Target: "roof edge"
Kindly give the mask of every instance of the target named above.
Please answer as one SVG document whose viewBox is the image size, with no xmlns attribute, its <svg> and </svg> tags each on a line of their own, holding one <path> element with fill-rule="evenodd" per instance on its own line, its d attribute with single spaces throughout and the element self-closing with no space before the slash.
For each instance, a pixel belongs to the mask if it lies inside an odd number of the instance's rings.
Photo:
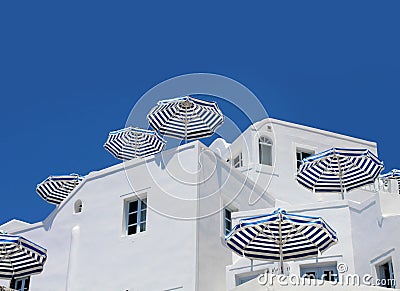
<svg viewBox="0 0 400 291">
<path fill-rule="evenodd" d="M 257 122 L 250 126 L 247 130 L 258 130 L 264 125 L 268 123 L 276 124 L 280 125 L 299 129 L 315 133 L 331 137 L 340 138 L 345 140 L 359 143 L 376 148 L 377 147 L 377 143 L 373 141 L 366 140 L 359 138 L 353 137 L 346 135 L 329 131 L 308 126 L 286 121 L 273 118 L 267 118 Z"/>
</svg>

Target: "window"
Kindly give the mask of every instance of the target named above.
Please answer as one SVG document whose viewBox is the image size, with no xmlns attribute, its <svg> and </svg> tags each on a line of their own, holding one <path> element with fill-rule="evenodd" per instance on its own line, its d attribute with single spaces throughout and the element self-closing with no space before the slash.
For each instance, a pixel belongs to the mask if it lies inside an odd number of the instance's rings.
<svg viewBox="0 0 400 291">
<path fill-rule="evenodd" d="M 136 199 L 138 200 L 128 201 L 126 204 L 126 235 L 130 235 L 145 231 L 146 229 L 146 221 L 147 203 L 147 199 Z"/>
<path fill-rule="evenodd" d="M 297 149 L 296 152 L 297 168 L 298 169 L 299 169 L 303 159 L 304 159 L 313 155 L 314 155 L 314 152 L 312 151 L 305 151 L 301 149 Z"/>
<path fill-rule="evenodd" d="M 236 168 L 243 167 L 243 162 L 242 155 L 241 151 L 237 156 L 233 158 L 233 163 L 232 163 L 235 169 Z"/>
<path fill-rule="evenodd" d="M 31 277 L 23 277 L 25 278 L 13 279 L 11 280 L 10 284 L 10 288 L 19 291 L 27 291 L 29 290 L 30 278 Z"/>
<path fill-rule="evenodd" d="M 393 288 L 395 287 L 395 283 L 393 271 L 392 261 L 391 260 L 377 266 L 377 275 L 380 281 L 380 286 L 383 287 L 389 288 Z"/>
<path fill-rule="evenodd" d="M 316 272 L 314 271 L 309 271 L 305 272 L 302 276 L 305 278 L 312 279 L 316 279 Z"/>
<path fill-rule="evenodd" d="M 398 185 L 398 191 L 400 195 L 400 179 L 397 179 Z"/>
<path fill-rule="evenodd" d="M 232 212 L 230 209 L 226 208 L 224 210 L 224 227 L 225 235 L 226 235 L 231 231 L 232 227 L 232 220 L 231 216 Z"/>
<path fill-rule="evenodd" d="M 226 236 L 231 230 L 232 228 L 232 213 L 238 211 L 231 208 L 226 207 L 225 209 L 224 207 L 224 232 Z"/>
<path fill-rule="evenodd" d="M 300 276 L 305 278 L 314 279 L 319 279 L 321 280 L 337 282 L 338 281 L 337 266 L 336 262 L 334 263 L 326 263 L 316 264 L 312 265 L 300 266 Z"/>
<path fill-rule="evenodd" d="M 383 180 L 383 186 L 385 190 L 388 190 L 389 188 L 389 181 L 390 180 L 387 179 Z"/>
<path fill-rule="evenodd" d="M 242 285 L 243 284 L 258 277 L 260 275 L 264 273 L 265 272 L 256 271 L 254 272 L 243 274 L 237 275 L 235 276 L 236 282 L 236 286 Z"/>
<path fill-rule="evenodd" d="M 272 166 L 272 142 L 269 138 L 265 137 L 260 137 L 259 140 L 259 163 L 261 164 L 268 165 Z"/>
<path fill-rule="evenodd" d="M 332 270 L 324 270 L 322 276 L 322 280 L 335 282 L 336 281 L 337 281 L 335 272 Z"/>
<path fill-rule="evenodd" d="M 74 212 L 75 214 L 83 212 L 82 211 L 82 209 L 83 205 L 81 200 L 77 200 L 74 205 Z"/>
</svg>

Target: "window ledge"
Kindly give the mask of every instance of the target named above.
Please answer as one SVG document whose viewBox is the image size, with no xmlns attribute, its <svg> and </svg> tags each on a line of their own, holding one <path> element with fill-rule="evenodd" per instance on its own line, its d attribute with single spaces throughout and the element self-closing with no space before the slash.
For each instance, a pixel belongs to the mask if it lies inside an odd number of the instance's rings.
<svg viewBox="0 0 400 291">
<path fill-rule="evenodd" d="M 256 171 L 257 172 L 265 174 L 273 175 L 278 176 L 278 174 L 274 171 L 275 167 L 273 166 L 261 164 L 258 164 L 254 167 Z"/>
<path fill-rule="evenodd" d="M 133 243 L 136 239 L 140 239 L 147 236 L 147 232 L 149 231 L 145 230 L 147 231 L 137 233 L 135 234 L 130 235 L 122 234 L 121 237 L 122 240 L 131 240 Z"/>
</svg>

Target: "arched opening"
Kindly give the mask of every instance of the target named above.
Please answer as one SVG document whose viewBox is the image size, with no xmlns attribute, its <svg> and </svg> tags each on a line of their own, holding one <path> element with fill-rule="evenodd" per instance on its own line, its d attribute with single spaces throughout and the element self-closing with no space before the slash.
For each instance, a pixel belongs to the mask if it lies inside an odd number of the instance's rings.
<svg viewBox="0 0 400 291">
<path fill-rule="evenodd" d="M 83 212 L 82 211 L 82 209 L 83 205 L 81 200 L 79 199 L 75 202 L 74 207 L 74 212 L 75 214 Z"/>
</svg>

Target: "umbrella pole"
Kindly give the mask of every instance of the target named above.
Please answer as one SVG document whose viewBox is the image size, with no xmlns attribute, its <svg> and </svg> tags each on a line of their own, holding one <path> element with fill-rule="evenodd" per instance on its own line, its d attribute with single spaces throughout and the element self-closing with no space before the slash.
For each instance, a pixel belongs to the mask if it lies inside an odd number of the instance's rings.
<svg viewBox="0 0 400 291">
<path fill-rule="evenodd" d="M 137 132 L 135 132 L 135 157 L 137 157 Z"/>
<path fill-rule="evenodd" d="M 343 177 L 340 161 L 338 157 L 336 157 L 338 161 L 339 173 L 340 186 L 341 192 L 341 197 L 343 201 L 344 199 L 344 193 L 343 184 L 342 177 Z"/>
<path fill-rule="evenodd" d="M 343 184 L 342 179 L 342 175 L 341 173 L 339 177 L 340 181 L 341 193 L 341 197 L 343 201 L 344 199 L 344 195 Z"/>
<path fill-rule="evenodd" d="M 187 108 L 185 105 L 185 144 L 187 144 Z"/>
<path fill-rule="evenodd" d="M 282 276 L 284 272 L 283 267 L 283 256 L 282 239 L 282 230 L 281 226 L 282 222 L 282 213 L 280 213 L 279 226 L 279 244 L 280 262 L 280 267 L 279 265 L 280 271 L 280 273 Z"/>
</svg>

